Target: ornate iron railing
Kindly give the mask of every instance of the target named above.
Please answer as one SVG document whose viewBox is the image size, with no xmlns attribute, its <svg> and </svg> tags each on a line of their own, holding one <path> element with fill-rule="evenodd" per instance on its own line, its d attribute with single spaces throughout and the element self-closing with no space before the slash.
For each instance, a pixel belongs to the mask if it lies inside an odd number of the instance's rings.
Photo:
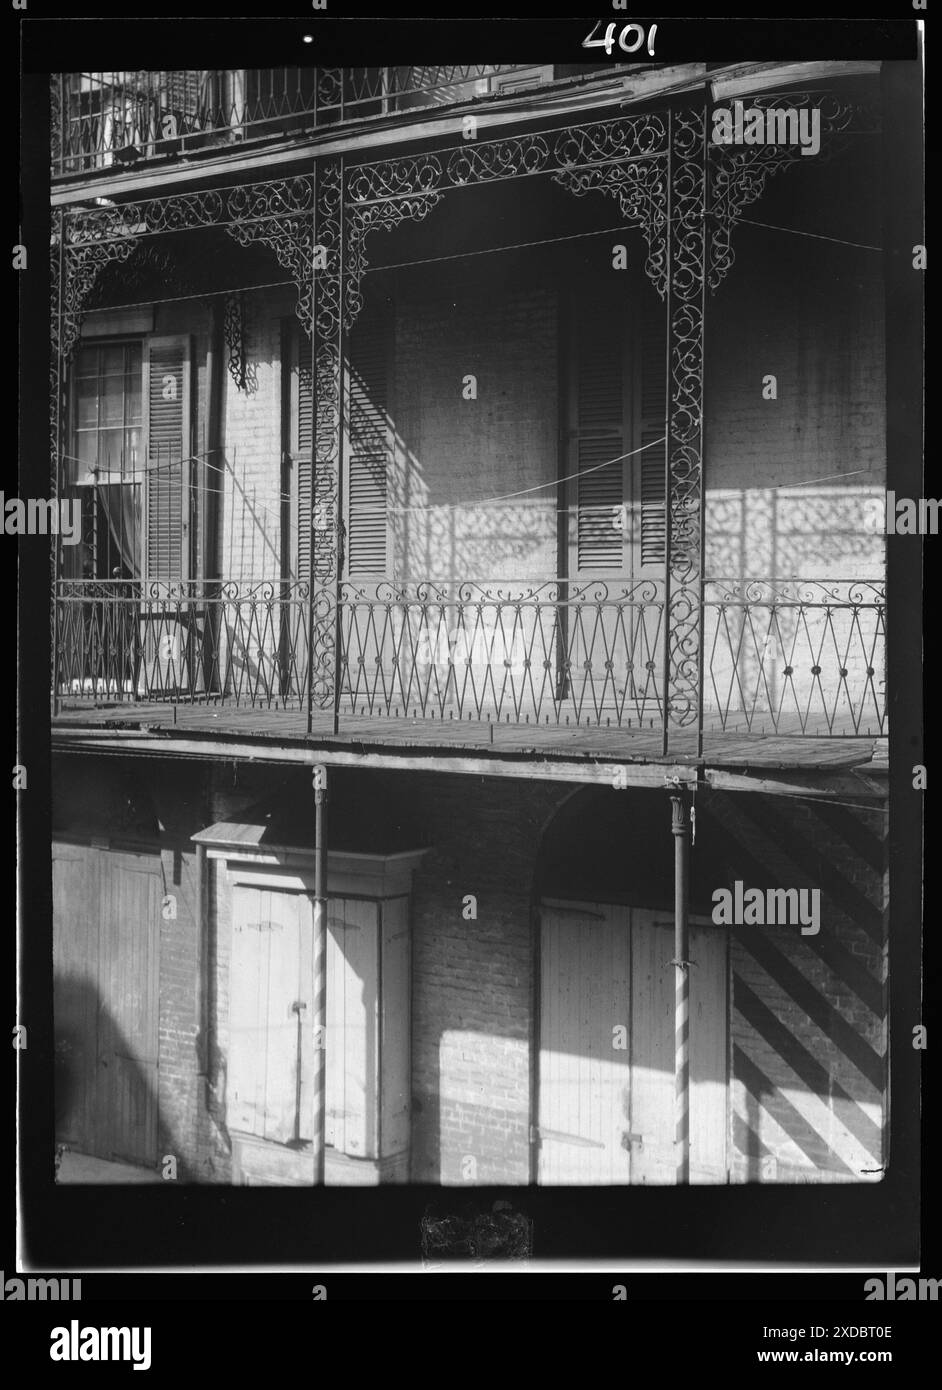
<svg viewBox="0 0 942 1390">
<path fill-rule="evenodd" d="M 663 586 L 655 581 L 548 582 L 537 586 L 508 582 L 485 584 L 467 581 L 454 583 L 343 585 L 340 713 L 365 715 L 507 720 L 511 722 L 656 727 L 662 716 L 662 674 Z"/>
<path fill-rule="evenodd" d="M 334 698 L 338 718 L 481 720 L 537 725 L 655 730 L 664 722 L 665 602 L 660 581 L 543 582 L 343 583 L 339 608 L 340 652 Z M 59 581 L 54 683 L 59 705 L 166 702 L 324 711 L 322 690 L 310 677 L 309 642 L 318 595 L 306 583 L 273 581 L 143 585 L 133 581 Z M 702 728 L 708 731 L 754 734 L 882 734 L 886 732 L 885 607 L 882 585 L 868 581 L 710 580 L 704 584 Z"/>
<path fill-rule="evenodd" d="M 720 716 L 722 730 L 741 728 L 750 733 L 881 734 L 886 733 L 886 630 L 884 585 L 873 581 L 815 580 L 706 580 L 703 593 L 704 719 L 709 725 L 712 711 Z"/>
<path fill-rule="evenodd" d="M 308 661 L 309 585 L 297 582 L 148 584 L 132 581 L 65 581 L 58 582 L 55 687 L 59 698 L 110 702 L 141 701 L 201 702 L 216 701 L 235 706 L 300 708 L 308 698 Z"/>
<path fill-rule="evenodd" d="M 283 68 L 256 70 L 151 72 L 143 71 L 85 72 L 55 76 L 53 92 L 53 177 L 71 175 L 225 144 L 289 135 L 351 119 L 392 114 L 413 108 L 450 104 L 500 90 L 539 85 L 558 77 L 606 70 L 576 64 L 562 69 L 544 66 L 466 64 L 445 66 L 401 66 L 346 68 Z"/>
</svg>

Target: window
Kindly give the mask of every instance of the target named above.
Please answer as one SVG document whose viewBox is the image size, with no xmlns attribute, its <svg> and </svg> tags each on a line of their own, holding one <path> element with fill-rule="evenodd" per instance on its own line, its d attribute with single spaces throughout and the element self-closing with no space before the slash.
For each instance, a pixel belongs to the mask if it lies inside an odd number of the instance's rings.
<svg viewBox="0 0 942 1390">
<path fill-rule="evenodd" d="M 153 336 L 147 340 L 87 344 L 77 351 L 72 386 L 71 433 L 63 469 L 64 494 L 81 502 L 82 544 L 63 547 L 63 578 L 107 580 L 146 579 L 174 584 L 189 575 L 190 497 L 190 381 L 191 351 L 189 338 Z"/>
<path fill-rule="evenodd" d="M 72 447 L 65 460 L 65 488 L 80 500 L 82 516 L 82 546 L 65 548 L 77 577 L 131 579 L 141 575 L 144 444 L 143 440 L 143 349 L 139 341 L 82 347 L 77 353 L 74 382 Z"/>
</svg>

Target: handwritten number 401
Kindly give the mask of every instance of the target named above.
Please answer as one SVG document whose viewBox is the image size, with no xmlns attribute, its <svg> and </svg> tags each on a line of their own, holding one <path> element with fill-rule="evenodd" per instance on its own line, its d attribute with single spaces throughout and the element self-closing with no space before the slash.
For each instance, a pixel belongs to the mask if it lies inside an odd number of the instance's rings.
<svg viewBox="0 0 942 1390">
<path fill-rule="evenodd" d="M 629 54 L 637 52 L 645 43 L 645 30 L 643 26 L 635 23 L 628 23 L 622 28 L 617 41 L 619 48 Z M 601 47 L 607 56 L 611 56 L 614 48 L 616 24 L 612 22 L 608 23 L 603 38 L 595 38 L 596 33 L 603 22 L 598 20 L 593 30 L 582 42 L 581 47 L 586 48 Z M 650 56 L 654 57 L 654 41 L 658 24 L 652 24 L 647 36 L 647 51 Z"/>
</svg>

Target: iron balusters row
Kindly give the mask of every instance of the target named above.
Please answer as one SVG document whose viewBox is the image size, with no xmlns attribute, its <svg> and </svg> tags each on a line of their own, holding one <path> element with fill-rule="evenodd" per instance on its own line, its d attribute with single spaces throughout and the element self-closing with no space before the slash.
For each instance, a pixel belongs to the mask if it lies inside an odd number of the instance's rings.
<svg viewBox="0 0 942 1390">
<path fill-rule="evenodd" d="M 61 704 L 163 701 L 333 713 L 340 719 L 449 719 L 658 730 L 664 721 L 663 653 L 666 640 L 664 586 L 652 581 L 551 582 L 529 586 L 516 582 L 394 585 L 385 581 L 341 584 L 336 694 L 321 687 L 310 665 L 310 587 L 302 582 L 143 585 L 136 581 L 72 581 L 57 583 L 56 689 Z M 882 585 L 863 581 L 706 580 L 702 619 L 705 677 L 700 718 L 708 731 L 787 734 L 882 734 L 886 733 L 885 603 Z"/>
</svg>

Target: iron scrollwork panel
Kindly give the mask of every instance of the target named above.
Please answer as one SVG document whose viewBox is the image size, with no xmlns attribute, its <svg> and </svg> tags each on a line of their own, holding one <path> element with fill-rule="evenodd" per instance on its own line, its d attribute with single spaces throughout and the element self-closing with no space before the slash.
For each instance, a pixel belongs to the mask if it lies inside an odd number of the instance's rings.
<svg viewBox="0 0 942 1390">
<path fill-rule="evenodd" d="M 786 109 L 800 112 L 816 110 L 820 123 L 820 148 L 814 156 L 807 156 L 801 144 L 779 141 L 750 144 L 729 144 L 710 141 L 708 147 L 709 181 L 709 204 L 712 226 L 708 275 L 709 289 L 714 293 L 732 268 L 735 256 L 732 244 L 733 232 L 748 207 L 762 197 L 768 179 L 786 169 L 803 166 L 807 159 L 818 163 L 829 162 L 847 150 L 854 136 L 864 133 L 878 134 L 881 119 L 876 105 L 866 101 L 849 102 L 831 92 L 789 92 Z M 782 97 L 752 99 L 749 105 L 769 115 L 782 112 L 786 104 Z"/>
<path fill-rule="evenodd" d="M 58 327 L 59 351 L 63 362 L 68 360 L 79 336 L 85 305 L 102 271 L 111 263 L 126 261 L 137 248 L 138 239 L 129 235 L 120 240 L 71 244 L 66 230 L 66 239 L 63 249 L 62 292 L 62 312 Z"/>
<path fill-rule="evenodd" d="M 62 254 L 63 219 L 61 213 L 56 218 L 56 230 L 50 250 L 50 327 L 51 331 L 50 372 L 50 459 L 51 463 L 50 496 L 56 496 L 59 488 L 59 456 L 60 444 L 59 433 L 61 413 L 62 373 L 62 305 L 61 301 L 62 285 Z"/>
<path fill-rule="evenodd" d="M 405 220 L 422 221 L 441 200 L 441 192 L 433 192 L 354 207 L 347 210 L 345 279 L 344 294 L 344 326 L 348 330 L 352 327 L 363 307 L 362 278 L 367 269 L 365 242 L 368 234 L 379 227 L 389 231 Z"/>
<path fill-rule="evenodd" d="M 334 708 L 337 694 L 338 588 L 342 566 L 341 461 L 343 390 L 343 167 L 341 159 L 327 159 L 317 165 L 314 231 L 320 259 L 313 280 L 312 354 L 315 396 L 313 469 L 312 594 L 310 679 L 312 708 Z"/>
<path fill-rule="evenodd" d="M 601 192 L 615 199 L 626 222 L 636 224 L 641 228 L 648 248 L 645 271 L 663 301 L 667 289 L 667 159 L 662 156 L 624 164 L 613 164 L 597 167 L 558 170 L 553 176 L 553 180 L 578 197 L 593 191 Z"/>
<path fill-rule="evenodd" d="M 668 309 L 669 344 L 667 634 L 665 710 L 665 751 L 684 748 L 697 733 L 701 706 L 702 580 L 702 492 L 703 368 L 704 298 L 707 247 L 706 204 L 706 109 L 692 107 L 671 114 L 671 147 Z"/>
<path fill-rule="evenodd" d="M 230 236 L 243 247 L 260 242 L 274 253 L 279 263 L 292 277 L 298 292 L 296 312 L 302 327 L 310 336 L 313 311 L 313 276 L 315 260 L 315 190 L 313 177 L 300 176 L 267 184 L 244 185 L 231 190 L 222 220 Z"/>
<path fill-rule="evenodd" d="M 223 336 L 227 352 L 227 365 L 229 374 L 238 390 L 244 392 L 247 388 L 247 366 L 246 361 L 244 299 L 242 292 L 227 294 L 224 301 Z"/>
</svg>

